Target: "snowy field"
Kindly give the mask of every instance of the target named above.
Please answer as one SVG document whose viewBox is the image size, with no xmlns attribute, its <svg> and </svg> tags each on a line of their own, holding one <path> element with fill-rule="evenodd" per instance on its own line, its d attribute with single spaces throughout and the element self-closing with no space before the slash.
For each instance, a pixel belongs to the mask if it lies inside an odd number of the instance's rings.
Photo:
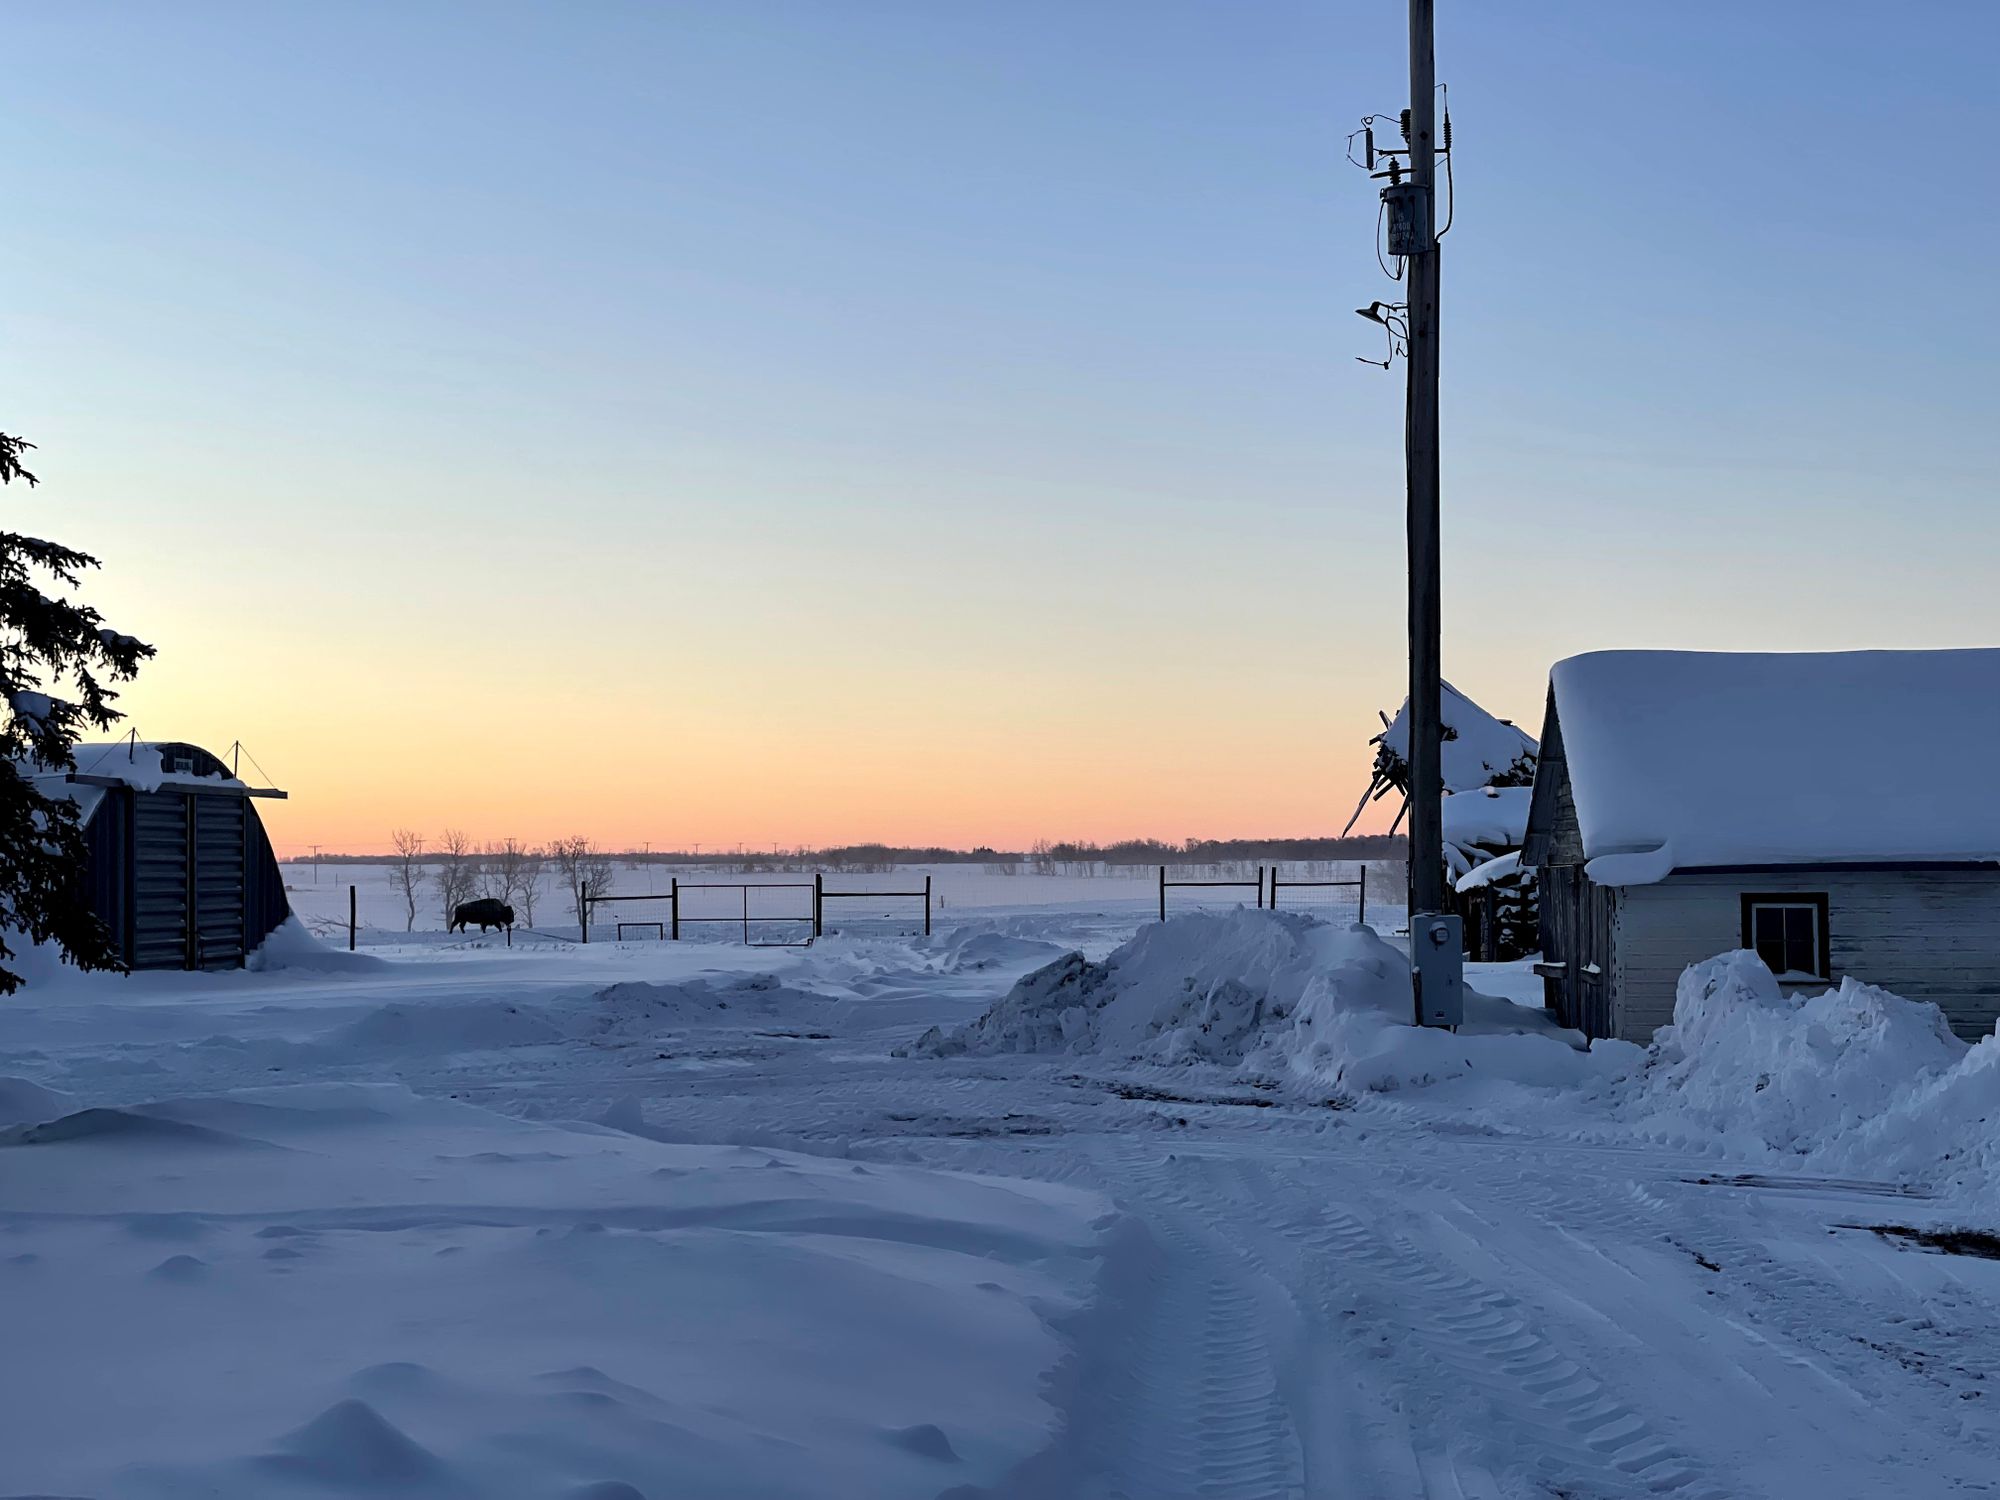
<svg viewBox="0 0 2000 1500">
<path fill-rule="evenodd" d="M 1901 1230 L 1995 1228 L 2000 1218 L 2000 1045 L 1965 1049 L 1908 1004 L 1856 986 L 1795 1010 L 1741 965 L 1712 965 L 1689 981 L 1678 1042 L 1577 1051 L 1529 1005 L 1479 1001 L 1463 1034 L 1412 1033 L 1396 955 L 1365 931 L 1253 913 L 1140 924 L 1145 885 L 1120 901 L 941 920 L 934 938 L 833 936 L 805 950 L 702 944 L 414 943 L 353 957 L 310 950 L 292 929 L 262 971 L 35 984 L 0 1009 L 0 1302 L 0 1494 L 172 1500 L 335 1496 L 510 1497 L 1349 1498 L 1962 1496 L 2000 1490 L 2000 1261 L 1936 1252 Z M 1482 991 L 1531 998 L 1523 969 L 1474 970 Z"/>
</svg>

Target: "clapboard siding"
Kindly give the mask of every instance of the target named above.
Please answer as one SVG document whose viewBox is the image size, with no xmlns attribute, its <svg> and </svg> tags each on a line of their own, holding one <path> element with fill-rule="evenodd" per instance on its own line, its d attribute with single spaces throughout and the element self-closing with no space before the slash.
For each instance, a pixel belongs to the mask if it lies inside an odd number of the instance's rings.
<svg viewBox="0 0 2000 1500">
<path fill-rule="evenodd" d="M 1899 994 L 1938 1003 L 1956 1032 L 1969 1040 L 1990 1032 L 2000 1011 L 2000 870 L 1850 870 L 1797 868 L 1780 873 L 1678 872 L 1658 884 L 1624 888 L 1614 911 L 1615 1034 L 1641 1043 L 1671 1020 L 1677 980 L 1688 964 L 1743 946 L 1740 897 L 1745 893 L 1826 893 L 1833 980 L 1849 975 Z"/>
</svg>

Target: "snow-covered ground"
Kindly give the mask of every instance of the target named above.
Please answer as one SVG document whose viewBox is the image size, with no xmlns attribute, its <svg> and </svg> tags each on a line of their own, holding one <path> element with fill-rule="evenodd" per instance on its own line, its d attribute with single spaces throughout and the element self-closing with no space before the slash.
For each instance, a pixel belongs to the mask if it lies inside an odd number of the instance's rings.
<svg viewBox="0 0 2000 1500">
<path fill-rule="evenodd" d="M 804 950 L 656 943 L 397 946 L 394 958 L 288 952 L 264 971 L 34 985 L 0 1009 L 0 1175 L 0 1493 L 153 1497 L 1095 1497 L 1944 1497 L 2000 1488 L 2000 1266 L 1866 1226 L 1996 1228 L 1994 1052 L 1927 1031 L 1921 1009 L 1862 988 L 1794 1003 L 1729 963 L 1693 976 L 1682 1037 L 1580 1053 L 1541 1019 L 1520 965 L 1474 975 L 1495 1001 L 1458 1037 L 1401 1028 L 1395 956 L 1367 933 L 1247 912 L 1146 927 L 1108 903 L 940 922 L 935 938 L 832 937 Z"/>
</svg>

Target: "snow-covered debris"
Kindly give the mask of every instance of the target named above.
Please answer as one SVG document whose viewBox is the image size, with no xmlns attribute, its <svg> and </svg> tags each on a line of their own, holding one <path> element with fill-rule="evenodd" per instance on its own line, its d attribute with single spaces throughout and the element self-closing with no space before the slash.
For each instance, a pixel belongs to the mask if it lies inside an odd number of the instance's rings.
<svg viewBox="0 0 2000 1500">
<path fill-rule="evenodd" d="M 1518 875 L 1521 869 L 1521 852 L 1516 850 L 1475 865 L 1455 880 L 1454 888 L 1462 893 L 1481 888 L 1487 885 L 1508 880 Z"/>
<path fill-rule="evenodd" d="M 1993 753 L 2000 740 L 2000 649 L 1787 654 L 1614 651 L 1571 657 L 1552 668 L 1551 691 L 1591 878 L 1621 885 L 1657 880 L 1676 868 L 1733 864 L 2000 859 L 2000 800 L 1993 793 Z"/>
<path fill-rule="evenodd" d="M 1454 880 L 1499 854 L 1517 851 L 1524 841 L 1533 789 L 1526 786 L 1487 786 L 1446 795 L 1441 804 L 1443 845 L 1447 870 Z"/>
<path fill-rule="evenodd" d="M 1468 995 L 1468 1023 L 1457 1035 L 1414 1027 L 1408 958 L 1364 926 L 1339 927 L 1296 914 L 1240 910 L 1225 914 L 1193 914 L 1150 925 L 1100 963 L 1074 952 L 1024 977 L 982 1017 L 949 1033 L 934 1027 L 904 1051 L 916 1056 L 1052 1052 L 1105 1055 L 1169 1064 L 1200 1062 L 1237 1065 L 1250 1074 L 1288 1078 L 1303 1087 L 1323 1091 L 1392 1090 L 1488 1070 L 1497 1078 L 1537 1084 L 1574 1080 L 1598 1067 L 1542 1015 L 1487 996 Z"/>
<path fill-rule="evenodd" d="M 1656 1036 L 1646 1067 L 1634 1075 L 1620 1112 L 1728 1155 L 1787 1157 L 1826 1172 L 1975 1192 L 2000 1200 L 2000 1040 L 1990 1036 L 1974 1047 L 1953 1036 L 1939 1009 L 1848 978 L 1819 996 L 1787 995 L 1753 952 L 1734 952 L 1691 966 L 1679 980 L 1674 1023 Z"/>
<path fill-rule="evenodd" d="M 1447 795 L 1442 802 L 1442 832 L 1448 844 L 1517 849 L 1523 841 L 1532 793 L 1528 786 L 1504 787 L 1488 786 Z"/>
<path fill-rule="evenodd" d="M 1536 740 L 1521 729 L 1492 715 L 1447 683 L 1441 686 L 1441 714 L 1445 735 L 1440 755 L 1444 785 L 1447 792 L 1471 791 L 1502 780 L 1524 785 L 1532 771 L 1538 748 Z M 1381 748 L 1407 767 L 1409 744 L 1409 709 L 1407 701 L 1377 740 Z"/>
</svg>

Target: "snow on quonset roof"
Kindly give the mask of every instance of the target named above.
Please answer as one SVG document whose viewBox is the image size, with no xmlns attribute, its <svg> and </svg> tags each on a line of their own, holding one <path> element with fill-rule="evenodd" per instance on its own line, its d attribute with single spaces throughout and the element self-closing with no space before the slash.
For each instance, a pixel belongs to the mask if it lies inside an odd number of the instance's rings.
<svg viewBox="0 0 2000 1500">
<path fill-rule="evenodd" d="M 1523 757 L 1535 757 L 1538 748 L 1535 739 L 1518 728 L 1495 717 L 1445 682 L 1441 690 L 1442 721 L 1448 733 L 1442 748 L 1442 773 L 1446 791 L 1457 792 L 1483 787 L 1518 767 Z M 1409 739 L 1407 698 L 1393 721 L 1378 739 L 1379 743 L 1407 764 Z"/>
<path fill-rule="evenodd" d="M 1563 660 L 1552 669 L 1551 684 L 1589 875 L 1605 885 L 1648 884 L 1681 867 L 1794 863 L 1980 861 L 2000 858 L 2000 787 L 1994 772 L 2000 745 L 2000 649 L 1780 654 L 1609 650 Z"/>
<path fill-rule="evenodd" d="M 144 792 L 170 786 L 209 788 L 241 788 L 247 784 L 230 774 L 222 762 L 205 750 L 181 742 L 118 742 L 77 744 L 73 752 L 75 775 L 112 779 Z M 41 783 L 43 792 L 48 792 L 51 784 L 61 784 L 70 773 L 29 762 L 22 767 L 24 773 Z"/>
</svg>

